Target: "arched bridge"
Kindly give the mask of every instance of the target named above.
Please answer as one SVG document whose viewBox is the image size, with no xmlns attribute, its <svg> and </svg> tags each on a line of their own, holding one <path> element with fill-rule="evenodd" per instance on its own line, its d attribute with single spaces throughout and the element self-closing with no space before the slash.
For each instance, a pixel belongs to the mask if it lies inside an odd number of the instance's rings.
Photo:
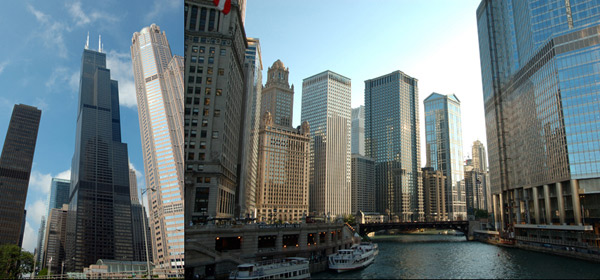
<svg viewBox="0 0 600 280">
<path fill-rule="evenodd" d="M 371 232 L 374 232 L 382 230 L 390 230 L 394 229 L 397 230 L 406 231 L 426 228 L 433 229 L 451 229 L 462 232 L 463 232 L 467 238 L 469 235 L 469 221 L 440 221 L 436 222 L 411 222 L 389 223 L 372 223 L 358 224 L 358 230 L 360 235 L 365 235 Z"/>
</svg>

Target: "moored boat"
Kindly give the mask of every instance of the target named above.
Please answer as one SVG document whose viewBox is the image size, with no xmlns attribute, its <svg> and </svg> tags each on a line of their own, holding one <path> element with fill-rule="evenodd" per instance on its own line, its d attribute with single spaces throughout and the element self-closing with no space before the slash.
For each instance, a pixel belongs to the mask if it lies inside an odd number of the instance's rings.
<svg viewBox="0 0 600 280">
<path fill-rule="evenodd" d="M 376 243 L 366 242 L 362 242 L 359 244 L 355 244 L 349 249 L 344 249 L 340 250 L 335 254 L 329 255 L 328 258 L 329 269 L 339 272 L 349 271 L 366 267 L 374 262 L 375 256 L 378 255 L 378 246 Z"/>
<path fill-rule="evenodd" d="M 236 271 L 231 272 L 229 279 L 306 279 L 310 279 L 309 262 L 307 258 L 291 257 L 280 260 L 270 260 L 253 263 L 239 264 Z"/>
</svg>

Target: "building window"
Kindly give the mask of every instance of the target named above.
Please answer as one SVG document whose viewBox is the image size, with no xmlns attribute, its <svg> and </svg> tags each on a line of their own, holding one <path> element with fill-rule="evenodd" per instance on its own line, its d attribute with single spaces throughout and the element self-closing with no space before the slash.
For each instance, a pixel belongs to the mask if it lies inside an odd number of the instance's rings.
<svg viewBox="0 0 600 280">
<path fill-rule="evenodd" d="M 220 110 L 215 110 L 214 115 L 216 117 L 220 117 Z"/>
<path fill-rule="evenodd" d="M 222 89 L 217 89 L 216 91 L 216 95 L 219 96 L 223 95 L 222 94 Z"/>
<path fill-rule="evenodd" d="M 215 52 L 215 47 L 210 47 L 209 50 L 209 52 L 212 56 Z"/>
<path fill-rule="evenodd" d="M 205 141 L 201 141 L 199 147 L 201 149 L 206 149 L 206 142 Z"/>
<path fill-rule="evenodd" d="M 208 125 L 208 120 L 204 119 L 202 121 L 202 127 L 207 127 Z"/>
<path fill-rule="evenodd" d="M 209 57 L 208 60 L 208 64 L 214 64 L 214 57 Z"/>
<path fill-rule="evenodd" d="M 197 53 L 198 51 L 198 46 L 192 46 L 192 51 L 193 53 Z"/>
<path fill-rule="evenodd" d="M 206 79 L 206 83 L 207 85 L 211 85 L 212 83 L 212 77 L 207 77 Z"/>
<path fill-rule="evenodd" d="M 213 73 L 213 67 L 208 67 L 207 69 L 207 73 L 208 75 L 212 75 Z"/>
<path fill-rule="evenodd" d="M 207 88 L 209 87 L 205 88 L 205 95 L 210 95 L 211 93 L 211 88 Z"/>
<path fill-rule="evenodd" d="M 204 101 L 204 105 L 210 105 L 210 98 L 205 98 Z"/>
<path fill-rule="evenodd" d="M 201 92 L 201 87 L 196 87 L 194 93 L 196 94 L 200 94 Z"/>
<path fill-rule="evenodd" d="M 199 153 L 199 160 L 205 160 L 205 153 Z"/>
<path fill-rule="evenodd" d="M 191 61 L 192 63 L 196 63 L 197 61 L 197 56 L 191 56 Z"/>
<path fill-rule="evenodd" d="M 206 138 L 207 134 L 207 131 L 205 130 L 201 130 L 201 134 L 200 137 L 202 138 Z"/>
<path fill-rule="evenodd" d="M 222 68 L 218 68 L 218 74 L 219 76 L 223 76 L 224 74 L 224 69 Z"/>
<path fill-rule="evenodd" d="M 204 64 L 204 57 L 203 56 L 199 56 L 198 59 L 198 63 L 202 64 L 203 62 Z"/>
<path fill-rule="evenodd" d="M 191 122 L 191 126 L 197 126 L 198 120 L 197 119 L 193 119 Z"/>
<path fill-rule="evenodd" d="M 213 131 L 212 134 L 212 138 L 214 139 L 218 139 L 219 135 L 219 132 L 217 131 Z"/>
<path fill-rule="evenodd" d="M 194 160 L 194 153 L 188 153 L 188 160 Z"/>
<path fill-rule="evenodd" d="M 200 46 L 199 52 L 201 53 L 205 53 L 205 47 L 204 46 Z"/>
<path fill-rule="evenodd" d="M 220 55 L 223 56 L 225 56 L 226 52 L 226 49 L 221 49 L 220 51 Z"/>
</svg>

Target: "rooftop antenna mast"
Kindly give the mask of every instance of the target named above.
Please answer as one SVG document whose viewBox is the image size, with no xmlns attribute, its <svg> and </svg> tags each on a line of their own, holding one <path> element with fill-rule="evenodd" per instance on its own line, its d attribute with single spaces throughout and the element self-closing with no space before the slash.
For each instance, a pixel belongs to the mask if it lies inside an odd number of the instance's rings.
<svg viewBox="0 0 600 280">
<path fill-rule="evenodd" d="M 99 45 L 98 52 L 102 52 L 101 36 L 102 35 L 99 35 Z"/>
<path fill-rule="evenodd" d="M 89 30 L 88 32 L 85 46 L 85 49 L 88 49 L 89 47 Z"/>
</svg>

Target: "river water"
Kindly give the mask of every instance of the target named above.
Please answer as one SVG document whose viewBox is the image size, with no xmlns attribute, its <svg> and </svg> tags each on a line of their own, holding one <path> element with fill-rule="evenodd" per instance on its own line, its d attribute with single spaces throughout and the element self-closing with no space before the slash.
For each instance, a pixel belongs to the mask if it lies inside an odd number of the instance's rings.
<svg viewBox="0 0 600 280">
<path fill-rule="evenodd" d="M 528 279 L 532 278 L 557 279 L 579 279 L 583 278 L 600 279 L 600 264 L 569 258 L 512 248 L 505 248 L 474 241 L 466 241 L 465 236 L 461 237 L 445 235 L 399 235 L 377 236 L 371 239 L 379 245 L 379 254 L 373 264 L 361 270 L 342 273 L 329 272 L 323 272 L 311 275 L 315 279 L 337 279 L 412 278 L 426 279 L 433 278 L 463 278 Z"/>
</svg>

